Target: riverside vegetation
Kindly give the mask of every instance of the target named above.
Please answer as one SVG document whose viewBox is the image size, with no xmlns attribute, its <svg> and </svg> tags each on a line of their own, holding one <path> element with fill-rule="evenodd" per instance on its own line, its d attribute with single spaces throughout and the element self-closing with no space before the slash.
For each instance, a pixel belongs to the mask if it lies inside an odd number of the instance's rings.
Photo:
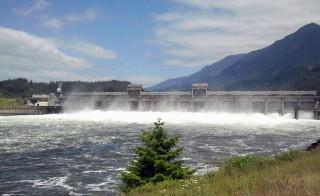
<svg viewBox="0 0 320 196">
<path fill-rule="evenodd" d="M 154 123 L 155 127 L 152 131 L 143 131 L 140 137 L 143 145 L 134 149 L 135 155 L 136 153 L 136 158 L 129 163 L 129 165 L 125 171 L 121 173 L 121 180 L 123 181 L 123 185 L 121 187 L 122 191 L 127 192 L 131 191 L 134 188 L 148 184 L 153 184 L 167 180 L 178 180 L 185 179 L 190 177 L 194 171 L 187 167 L 182 167 L 182 161 L 176 159 L 182 154 L 182 148 L 177 146 L 178 141 L 180 137 L 176 136 L 172 137 L 167 134 L 163 127 L 164 123 L 159 120 Z"/>
<path fill-rule="evenodd" d="M 115 92 L 119 91 L 121 92 L 125 92 L 129 83 L 130 82 L 124 81 L 118 81 L 114 80 L 108 81 L 84 82 L 78 81 L 66 81 L 36 82 L 30 81 L 24 78 L 18 78 L 16 79 L 11 79 L 0 81 L 0 98 L 21 98 L 30 97 L 34 94 L 47 94 L 56 92 L 59 83 L 62 82 L 63 84 L 63 93 L 67 94 L 71 92 Z"/>
<path fill-rule="evenodd" d="M 137 184 L 133 186 L 125 186 L 124 192 L 119 194 L 136 196 L 153 195 L 201 195 L 205 196 L 218 195 L 293 195 L 319 195 L 320 191 L 320 148 L 313 148 L 309 148 L 310 151 L 296 150 L 290 151 L 277 155 L 270 155 L 238 156 L 227 160 L 223 163 L 218 171 L 214 171 L 201 176 L 194 176 L 190 177 L 191 172 L 183 178 L 179 179 L 170 178 L 162 176 L 158 182 L 155 177 Z M 128 172 L 122 173 L 122 179 L 127 185 L 131 185 L 125 179 L 129 179 L 140 182 L 141 178 L 134 168 L 144 168 L 139 165 L 143 159 L 139 159 L 130 163 L 136 166 L 129 166 L 126 171 L 135 171 L 133 176 Z M 142 136 L 144 144 L 151 136 L 151 133 L 148 133 L 148 136 Z M 144 148 L 137 148 L 136 152 L 140 150 Z M 140 152 L 140 156 L 144 153 Z"/>
<path fill-rule="evenodd" d="M 23 106 L 24 104 L 24 100 L 21 98 L 0 98 L 0 108 L 3 107 L 8 107 Z"/>
</svg>

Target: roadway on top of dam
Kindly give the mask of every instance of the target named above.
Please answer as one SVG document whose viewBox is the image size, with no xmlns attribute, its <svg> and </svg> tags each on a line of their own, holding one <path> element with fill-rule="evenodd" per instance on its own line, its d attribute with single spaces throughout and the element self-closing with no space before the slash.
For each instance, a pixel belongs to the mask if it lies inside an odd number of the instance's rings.
<svg viewBox="0 0 320 196">
<path fill-rule="evenodd" d="M 315 96 L 317 95 L 317 91 L 208 91 L 206 96 L 215 95 L 231 95 L 238 96 L 236 95 L 259 96 L 259 95 L 266 96 L 270 96 L 274 95 L 279 96 L 288 96 L 292 95 L 297 96 L 302 96 L 311 95 Z M 69 96 L 127 96 L 129 92 L 73 92 L 68 95 Z M 143 96 L 163 96 L 161 95 L 168 96 L 192 96 L 192 92 L 141 92 L 140 95 Z"/>
</svg>

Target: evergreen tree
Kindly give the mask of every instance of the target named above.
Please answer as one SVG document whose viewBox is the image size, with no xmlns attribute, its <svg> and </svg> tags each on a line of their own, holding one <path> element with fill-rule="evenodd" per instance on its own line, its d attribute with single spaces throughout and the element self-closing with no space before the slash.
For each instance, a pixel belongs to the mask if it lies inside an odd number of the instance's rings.
<svg viewBox="0 0 320 196">
<path fill-rule="evenodd" d="M 176 159 L 182 154 L 182 148 L 177 146 L 178 140 L 179 142 L 179 137 L 170 137 L 163 128 L 164 123 L 159 120 L 154 123 L 155 127 L 152 131 L 143 131 L 140 137 L 143 145 L 134 149 L 135 155 L 136 153 L 136 158 L 129 163 L 129 165 L 125 171 L 121 173 L 121 179 L 123 183 L 122 190 L 126 192 L 133 188 L 143 185 L 150 182 L 155 183 L 166 180 L 171 179 L 175 180 L 178 179 L 182 179 L 190 177 L 194 171 L 187 167 L 182 167 L 182 161 Z"/>
</svg>

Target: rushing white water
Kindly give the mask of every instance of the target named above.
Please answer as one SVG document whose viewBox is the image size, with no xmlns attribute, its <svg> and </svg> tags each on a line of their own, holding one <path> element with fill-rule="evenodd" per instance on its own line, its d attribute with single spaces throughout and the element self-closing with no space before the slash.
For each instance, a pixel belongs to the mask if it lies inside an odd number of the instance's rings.
<svg viewBox="0 0 320 196">
<path fill-rule="evenodd" d="M 181 158 L 186 164 L 196 169 L 200 173 L 216 168 L 223 160 L 231 156 L 243 154 L 276 153 L 291 148 L 303 148 L 320 137 L 320 121 L 310 119 L 312 114 L 300 114 L 304 119 L 296 120 L 289 114 L 282 116 L 278 114 L 243 114 L 217 113 L 210 112 L 204 113 L 178 112 L 135 112 L 113 111 L 84 111 L 74 113 L 27 116 L 0 116 L 0 193 L 9 194 L 47 195 L 49 192 L 53 195 L 69 194 L 70 195 L 89 194 L 116 195 L 117 187 L 120 182 L 118 176 L 133 157 L 132 148 L 140 145 L 139 136 L 140 130 L 151 130 L 156 119 L 160 119 L 165 122 L 165 129 L 171 134 L 177 134 L 181 136 L 179 145 L 184 146 L 184 152 Z"/>
<path fill-rule="evenodd" d="M 1 117 L 6 118 L 28 120 L 50 120 L 73 121 L 79 121 L 86 122 L 92 121 L 106 123 L 126 123 L 149 124 L 158 120 L 159 119 L 167 123 L 174 124 L 213 124 L 221 125 L 228 124 L 242 124 L 255 126 L 258 125 L 277 125 L 283 123 L 289 123 L 302 122 L 302 120 L 311 119 L 312 115 L 311 113 L 305 113 L 300 115 L 301 119 L 298 121 L 292 118 L 292 114 L 281 115 L 276 113 L 266 115 L 259 113 L 237 113 L 197 112 L 144 112 L 122 111 L 85 111 L 70 113 L 45 115 L 29 116 L 23 116 Z"/>
</svg>

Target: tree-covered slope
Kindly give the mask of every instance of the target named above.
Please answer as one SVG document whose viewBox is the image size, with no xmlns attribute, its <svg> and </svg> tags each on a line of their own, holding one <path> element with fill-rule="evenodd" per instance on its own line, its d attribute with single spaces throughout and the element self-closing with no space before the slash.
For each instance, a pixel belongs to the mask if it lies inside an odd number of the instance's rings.
<svg viewBox="0 0 320 196">
<path fill-rule="evenodd" d="M 206 78 L 211 78 L 216 76 L 221 73 L 224 69 L 233 64 L 239 60 L 245 55 L 243 54 L 240 54 L 236 55 L 232 55 L 228 56 L 217 62 L 206 66 L 199 71 L 195 73 L 188 76 L 171 79 L 167 80 L 156 85 L 148 89 L 151 90 L 156 91 L 177 90 L 189 91 L 191 88 L 192 83 L 202 82 L 206 82 Z"/>
<path fill-rule="evenodd" d="M 233 56 L 229 56 L 218 62 L 206 67 L 192 75 L 185 77 L 167 80 L 151 88 L 151 90 L 166 90 L 170 89 L 181 90 L 186 90 L 190 89 L 191 84 L 195 82 L 204 82 L 209 83 L 210 90 L 316 90 L 320 91 L 320 26 L 314 23 L 311 23 L 304 26 L 295 32 L 265 48 L 253 51 L 246 54 Z"/>
<path fill-rule="evenodd" d="M 224 70 L 217 77 L 208 79 L 209 84 L 212 89 L 243 90 L 253 90 L 257 89 L 264 90 L 299 90 L 297 89 L 310 90 L 319 89 L 320 75 L 320 26 L 316 24 L 312 23 L 301 28 L 296 32 L 285 37 L 284 39 L 277 41 L 268 47 L 251 52 L 246 55 L 237 62 Z"/>
<path fill-rule="evenodd" d="M 59 82 L 47 82 L 49 83 L 41 82 L 33 82 L 23 78 L 16 79 L 12 79 L 8 80 L 0 81 L 0 97 L 29 97 L 33 94 L 44 94 L 55 93 L 58 86 Z M 92 82 L 70 81 L 66 81 L 62 82 L 64 87 L 62 88 L 64 93 L 68 93 L 74 91 L 98 92 L 111 91 L 109 92 L 120 91 L 126 91 L 129 82 L 125 81 L 119 81 L 114 80 L 110 81 L 102 81 Z"/>
</svg>

